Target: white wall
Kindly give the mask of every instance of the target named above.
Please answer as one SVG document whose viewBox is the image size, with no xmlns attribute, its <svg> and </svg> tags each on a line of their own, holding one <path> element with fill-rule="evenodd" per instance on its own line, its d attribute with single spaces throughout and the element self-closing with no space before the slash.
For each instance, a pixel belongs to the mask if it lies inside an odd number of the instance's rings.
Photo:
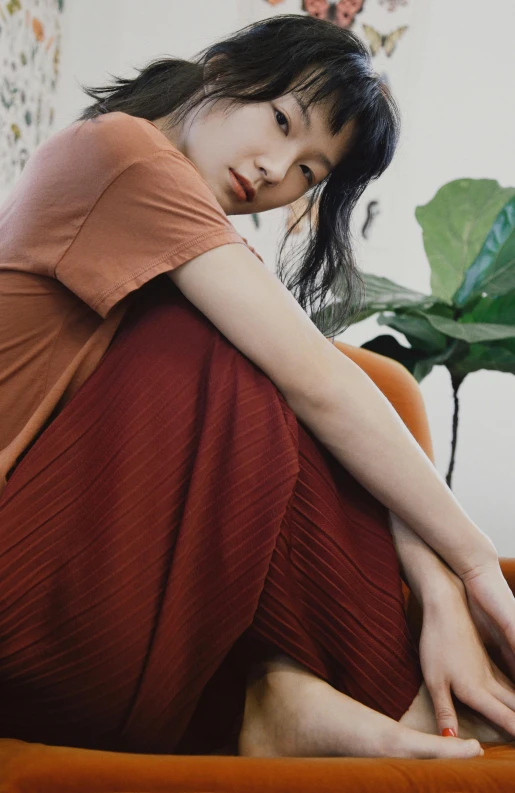
<svg viewBox="0 0 515 793">
<path fill-rule="evenodd" d="M 515 26 L 515 5 L 512 0 L 493 0 L 478 14 L 467 0 L 431 0 L 419 14 L 423 16 L 416 32 L 419 64 L 412 86 L 410 101 L 401 102 L 405 124 L 405 134 L 389 187 L 396 196 L 389 215 L 380 216 L 384 258 L 383 263 L 373 254 L 361 262 L 364 269 L 381 274 L 415 289 L 429 293 L 430 270 L 423 249 L 421 231 L 414 217 L 414 208 L 429 201 L 441 185 L 459 177 L 494 178 L 503 186 L 515 186 L 515 159 L 512 154 L 515 137 L 515 94 L 513 87 L 515 60 L 512 39 Z M 453 485 L 453 491 L 470 516 L 493 540 L 501 555 L 515 555 L 515 377 L 509 374 L 482 370 L 467 377 L 459 392 L 460 406 L 459 433 Z M 437 468 L 445 475 L 448 469 L 453 405 L 449 374 L 444 367 L 436 367 L 421 385 L 427 408 L 434 442 Z M 344 341 L 360 344 L 386 330 L 371 319 L 342 335 Z M 391 332 L 402 343 L 406 344 L 404 336 Z"/>
<path fill-rule="evenodd" d="M 63 28 L 60 83 L 56 106 L 56 130 L 71 122 L 78 113 L 92 101 L 79 90 L 78 82 L 89 85 L 105 84 L 110 81 L 110 75 L 133 77 L 137 76 L 136 68 L 143 68 L 151 59 L 167 56 L 190 57 L 201 49 L 237 28 L 239 20 L 239 0 L 224 0 L 215 4 L 208 0 L 196 2 L 181 2 L 177 0 L 153 0 L 143 4 L 135 0 L 91 0 L 87 2 L 72 2 L 68 0 Z"/>
<path fill-rule="evenodd" d="M 442 184 L 458 177 L 496 178 L 502 185 L 515 185 L 515 160 L 512 155 L 515 132 L 513 31 L 515 24 L 514 0 L 492 0 L 478 14 L 467 0 L 411 0 L 408 9 L 410 30 L 388 66 L 392 86 L 403 111 L 405 133 L 395 163 L 379 182 L 369 188 L 357 211 L 356 229 L 361 221 L 366 200 L 380 198 L 382 211 L 376 222 L 371 243 L 356 240 L 360 264 L 363 270 L 383 275 L 412 288 L 429 293 L 429 269 L 413 210 L 419 204 L 427 203 Z M 91 85 L 106 83 L 110 74 L 136 76 L 133 67 L 143 67 L 149 60 L 162 55 L 192 56 L 201 48 L 248 22 L 280 13 L 300 13 L 301 0 L 286 0 L 274 8 L 263 0 L 153 0 L 144 4 L 136 0 L 91 0 L 87 2 L 69 2 L 63 19 L 62 70 L 56 105 L 56 131 L 71 122 L 89 100 L 79 89 L 78 81 Z M 460 390 L 461 412 L 453 490 L 470 516 L 493 540 L 501 556 L 515 556 L 515 377 L 508 374 L 482 371 L 468 377 Z M 448 370 L 438 366 L 422 384 L 434 442 L 437 468 L 445 475 L 450 453 L 452 402 Z M 260 231 L 255 231 L 250 217 L 234 217 L 233 223 L 273 266 L 282 210 L 264 214 Z M 388 331 L 406 345 L 405 337 L 381 326 L 372 318 L 346 331 L 339 339 L 357 345 Z M 383 10 L 383 30 L 396 28 L 399 17 Z"/>
</svg>

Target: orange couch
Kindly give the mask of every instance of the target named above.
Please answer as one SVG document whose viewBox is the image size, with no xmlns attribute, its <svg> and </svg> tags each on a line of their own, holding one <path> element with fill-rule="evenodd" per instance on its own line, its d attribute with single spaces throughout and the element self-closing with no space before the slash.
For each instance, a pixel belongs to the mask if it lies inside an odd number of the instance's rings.
<svg viewBox="0 0 515 793">
<path fill-rule="evenodd" d="M 122 793 L 222 793 L 339 793 L 346 790 L 355 793 L 403 792 L 434 793 L 442 791 L 489 793 L 515 791 L 515 745 L 484 744 L 485 756 L 472 760 L 429 760 L 334 758 L 307 759 L 289 758 L 265 759 L 216 756 L 158 756 L 116 753 L 53 746 L 3 739 L 0 743 L 0 793 L 104 793 L 115 791 Z M 416 381 L 401 364 L 372 352 L 337 342 L 336 346 L 361 367 L 384 393 L 429 457 L 434 460 L 429 428 L 421 391 Z M 406 607 L 415 631 L 420 620 L 420 612 L 408 589 L 404 587 Z M 515 559 L 502 559 L 503 572 L 515 592 Z"/>
</svg>

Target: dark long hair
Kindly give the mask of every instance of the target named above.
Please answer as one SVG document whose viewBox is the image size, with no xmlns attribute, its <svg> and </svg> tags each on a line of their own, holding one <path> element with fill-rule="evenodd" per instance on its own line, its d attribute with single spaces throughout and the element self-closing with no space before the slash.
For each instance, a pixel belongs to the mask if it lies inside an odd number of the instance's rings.
<svg viewBox="0 0 515 793">
<path fill-rule="evenodd" d="M 356 35 L 331 23 L 308 16 L 285 14 L 259 21 L 204 49 L 191 60 L 164 58 L 153 61 L 133 79 L 114 77 L 115 85 L 81 88 L 96 101 L 84 110 L 77 120 L 88 120 L 102 113 L 120 111 L 152 121 L 167 115 L 176 124 L 192 110 L 205 103 L 227 98 L 230 106 L 242 103 L 272 101 L 292 89 L 301 95 L 308 106 L 327 102 L 329 129 L 334 136 L 352 119 L 356 124 L 349 151 L 328 176 L 309 191 L 307 208 L 285 235 L 280 245 L 277 274 L 325 336 L 335 336 L 350 325 L 363 306 L 364 285 L 353 254 L 350 227 L 351 212 L 368 183 L 382 174 L 391 161 L 399 137 L 399 114 L 397 106 L 388 89 L 372 69 L 370 56 L 365 46 Z M 291 256 L 286 261 L 283 257 L 291 233 L 307 214 L 310 220 L 309 232 L 303 245 L 292 246 Z M 286 263 L 290 264 L 294 274 L 286 281 Z M 318 198 L 318 210 L 312 224 L 311 213 Z"/>
</svg>

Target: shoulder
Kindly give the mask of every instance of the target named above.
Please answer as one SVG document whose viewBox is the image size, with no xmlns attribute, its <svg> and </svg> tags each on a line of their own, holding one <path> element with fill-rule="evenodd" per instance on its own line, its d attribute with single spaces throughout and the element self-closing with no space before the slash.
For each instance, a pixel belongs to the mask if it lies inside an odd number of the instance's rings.
<svg viewBox="0 0 515 793">
<path fill-rule="evenodd" d="M 38 147 L 29 160 L 26 171 L 37 175 L 37 182 L 51 183 L 56 190 L 81 191 L 83 196 L 90 195 L 92 200 L 100 195 L 126 172 L 132 173 L 134 180 L 140 180 L 139 186 L 143 189 L 143 180 L 169 182 L 170 176 L 176 185 L 184 185 L 188 189 L 204 190 L 203 179 L 194 164 L 180 152 L 152 122 L 120 112 L 113 112 L 85 121 L 77 121 L 55 133 Z"/>
<path fill-rule="evenodd" d="M 74 122 L 55 136 L 54 141 L 58 148 L 64 147 L 83 156 L 100 159 L 101 164 L 112 164 L 122 170 L 132 164 L 158 153 L 166 152 L 173 158 L 188 160 L 177 150 L 163 133 L 150 121 L 121 112 L 112 112 L 89 120 Z"/>
</svg>

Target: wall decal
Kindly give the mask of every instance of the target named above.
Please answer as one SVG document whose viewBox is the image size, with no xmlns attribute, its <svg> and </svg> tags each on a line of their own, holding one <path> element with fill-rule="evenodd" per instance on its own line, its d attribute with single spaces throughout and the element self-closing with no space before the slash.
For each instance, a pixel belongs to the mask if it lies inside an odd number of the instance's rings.
<svg viewBox="0 0 515 793">
<path fill-rule="evenodd" d="M 387 6 L 387 10 L 390 12 L 396 11 L 399 7 L 407 5 L 408 0 L 379 0 L 380 5 Z"/>
<path fill-rule="evenodd" d="M 380 212 L 379 201 L 373 200 L 368 203 L 366 212 L 367 214 L 365 222 L 362 228 L 362 234 L 363 238 L 368 239 L 371 227 L 374 220 Z"/>
<path fill-rule="evenodd" d="M 303 0 L 302 6 L 302 10 L 306 11 L 310 16 L 332 22 L 338 26 L 344 28 L 350 28 L 354 21 L 355 16 L 363 10 L 365 0 L 340 0 L 336 2 L 331 2 L 328 0 Z"/>
<path fill-rule="evenodd" d="M 54 98 L 59 71 L 61 35 L 60 19 L 64 5 L 64 0 L 24 0 L 11 0 L 7 3 L 0 2 L 0 181 L 2 188 L 13 186 L 34 149 L 51 134 L 54 118 Z"/>
<path fill-rule="evenodd" d="M 408 28 L 407 24 L 386 35 L 379 33 L 376 29 L 369 25 L 363 24 L 363 29 L 371 50 L 372 56 L 376 56 L 382 47 L 389 58 L 394 52 L 398 43 Z"/>
</svg>

